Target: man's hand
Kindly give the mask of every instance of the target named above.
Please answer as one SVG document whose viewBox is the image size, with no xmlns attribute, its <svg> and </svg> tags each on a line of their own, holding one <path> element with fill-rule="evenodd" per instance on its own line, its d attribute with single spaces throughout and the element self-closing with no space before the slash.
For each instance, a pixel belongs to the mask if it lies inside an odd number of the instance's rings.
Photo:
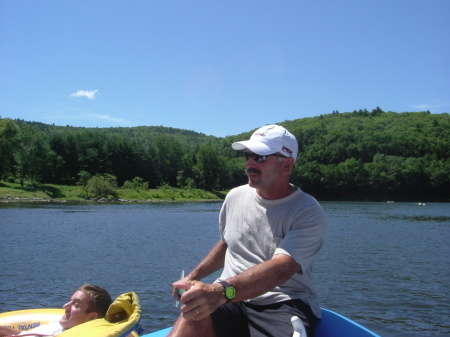
<svg viewBox="0 0 450 337">
<path fill-rule="evenodd" d="M 185 319 L 192 320 L 200 320 L 208 316 L 215 311 L 218 307 L 226 302 L 226 299 L 223 292 L 223 287 L 220 283 L 208 284 L 199 281 L 181 280 L 173 283 L 173 288 L 184 289 L 190 289 L 181 295 L 179 300 L 184 304 L 181 308 L 182 315 Z"/>
<path fill-rule="evenodd" d="M 184 273 L 183 271 L 182 274 L 182 278 L 172 284 L 172 296 L 178 301 L 180 301 L 181 295 L 191 287 L 191 280 L 187 277 L 183 277 Z"/>
</svg>

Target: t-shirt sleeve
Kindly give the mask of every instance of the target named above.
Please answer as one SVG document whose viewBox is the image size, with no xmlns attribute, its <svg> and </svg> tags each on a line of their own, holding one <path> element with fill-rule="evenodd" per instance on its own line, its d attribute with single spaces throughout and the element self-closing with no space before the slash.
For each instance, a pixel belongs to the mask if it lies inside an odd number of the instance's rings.
<svg viewBox="0 0 450 337">
<path fill-rule="evenodd" d="M 326 225 L 326 219 L 321 207 L 319 205 L 315 206 L 309 207 L 296 216 L 296 218 L 291 227 L 275 250 L 274 255 L 280 254 L 284 254 L 292 257 L 295 261 L 301 265 L 303 271 L 309 268 L 313 263 L 322 245 L 324 232 Z"/>
</svg>

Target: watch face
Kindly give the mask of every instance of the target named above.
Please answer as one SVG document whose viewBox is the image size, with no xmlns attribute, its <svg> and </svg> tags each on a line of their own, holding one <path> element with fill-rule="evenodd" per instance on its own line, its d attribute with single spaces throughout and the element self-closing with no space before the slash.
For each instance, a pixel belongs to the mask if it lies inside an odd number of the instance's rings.
<svg viewBox="0 0 450 337">
<path fill-rule="evenodd" d="M 225 294 L 228 299 L 233 299 L 235 297 L 236 291 L 234 287 L 230 286 L 229 286 L 225 288 Z"/>
</svg>

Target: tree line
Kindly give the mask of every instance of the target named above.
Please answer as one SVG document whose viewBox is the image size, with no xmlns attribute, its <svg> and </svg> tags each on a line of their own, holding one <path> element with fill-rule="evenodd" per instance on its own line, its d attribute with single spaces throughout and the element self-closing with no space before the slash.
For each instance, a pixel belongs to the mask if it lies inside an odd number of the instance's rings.
<svg viewBox="0 0 450 337">
<path fill-rule="evenodd" d="M 242 154 L 231 149 L 231 142 L 249 138 L 253 130 L 243 134 L 221 138 L 186 130 L 158 126 L 123 128 L 93 128 L 65 127 L 25 121 L 0 118 L 0 180 L 18 182 L 24 187 L 28 184 L 86 184 L 91 177 L 106 177 L 115 180 L 116 185 L 128 187 L 138 185 L 147 188 L 166 186 L 203 189 L 210 191 L 222 191 L 247 182 Z M 293 133 L 299 141 L 299 156 L 292 177 L 292 182 L 321 200 L 382 200 L 449 201 L 450 187 L 450 114 L 384 112 L 380 107 L 371 111 L 365 110 L 342 113 L 336 112 L 311 118 L 304 118 L 280 123 Z"/>
</svg>

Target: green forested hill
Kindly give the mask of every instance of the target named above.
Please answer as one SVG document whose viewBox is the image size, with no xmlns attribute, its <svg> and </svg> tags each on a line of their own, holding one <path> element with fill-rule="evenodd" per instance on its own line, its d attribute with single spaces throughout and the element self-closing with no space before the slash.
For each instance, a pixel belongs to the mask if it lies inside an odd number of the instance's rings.
<svg viewBox="0 0 450 337">
<path fill-rule="evenodd" d="M 63 127 L 19 120 L 0 119 L 0 178 L 4 180 L 14 180 L 25 185 L 29 183 L 84 184 L 91 177 L 106 175 L 120 186 L 130 181 L 145 183 L 149 188 L 163 185 L 212 190 L 224 190 L 246 182 L 243 159 L 238 152 L 232 150 L 230 145 L 233 141 L 245 139 L 251 135 L 252 129 L 244 134 L 221 138 L 206 135 L 192 131 L 157 126 L 125 128 L 87 128 Z M 345 113 L 335 112 L 317 117 L 280 122 L 299 139 L 300 153 L 292 180 L 306 191 L 323 200 L 411 200 L 415 201 L 450 200 L 450 115 L 446 114 L 384 112 L 379 107 L 371 111 L 363 110 Z"/>
<path fill-rule="evenodd" d="M 426 112 L 418 113 L 405 113 L 383 112 L 379 108 L 370 112 L 364 111 L 356 111 L 352 113 L 333 114 L 307 119 L 298 120 L 284 123 L 298 138 L 301 150 L 297 172 L 301 183 L 305 189 L 312 191 L 324 198 L 375 199 L 443 199 L 450 200 L 450 116 L 446 114 L 435 115 Z"/>
<path fill-rule="evenodd" d="M 93 132 L 106 137 L 112 136 L 118 138 L 125 138 L 131 141 L 134 140 L 146 144 L 152 144 L 156 137 L 164 135 L 172 137 L 183 144 L 186 148 L 191 149 L 198 145 L 200 145 L 209 139 L 213 139 L 214 137 L 193 131 L 161 126 L 149 126 L 127 127 L 93 128 L 65 126 L 58 126 L 46 124 L 38 122 L 29 122 L 22 120 L 14 120 L 20 126 L 28 125 L 33 127 L 37 130 L 48 133 L 65 134 L 89 134 Z"/>
</svg>

